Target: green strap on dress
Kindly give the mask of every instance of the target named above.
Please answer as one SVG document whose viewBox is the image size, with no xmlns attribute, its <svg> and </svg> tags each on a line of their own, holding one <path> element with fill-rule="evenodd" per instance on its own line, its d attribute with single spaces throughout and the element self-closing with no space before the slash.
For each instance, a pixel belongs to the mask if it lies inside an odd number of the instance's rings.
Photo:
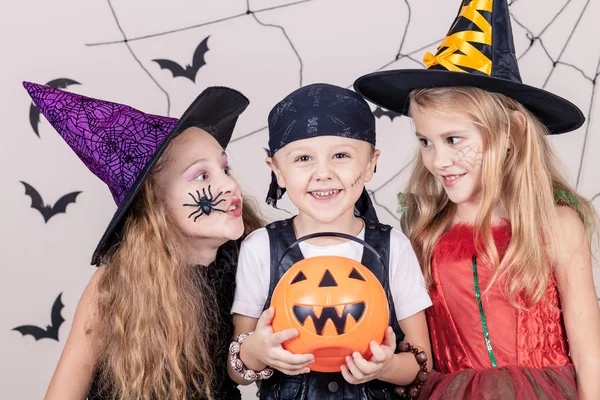
<svg viewBox="0 0 600 400">
<path fill-rule="evenodd" d="M 482 326 L 483 330 L 484 338 L 492 366 L 495 367 L 497 366 L 497 362 L 492 348 L 491 342 L 489 338 L 489 334 L 485 315 L 482 304 L 480 291 L 478 279 L 476 257 L 474 254 L 472 258 L 472 263 L 474 282 L 474 287 L 479 310 Z"/>
</svg>

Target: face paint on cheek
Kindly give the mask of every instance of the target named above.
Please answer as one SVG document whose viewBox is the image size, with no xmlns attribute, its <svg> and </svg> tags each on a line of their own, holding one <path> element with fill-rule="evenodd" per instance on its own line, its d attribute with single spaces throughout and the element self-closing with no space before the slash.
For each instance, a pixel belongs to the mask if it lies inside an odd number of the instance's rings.
<svg viewBox="0 0 600 400">
<path fill-rule="evenodd" d="M 362 172 L 354 181 L 351 185 L 351 187 L 353 187 L 361 181 L 362 177 Z"/>
<path fill-rule="evenodd" d="M 195 204 L 183 204 L 183 206 L 194 207 L 198 208 L 187 217 L 190 218 L 195 215 L 194 222 L 202 215 L 209 215 L 213 210 L 225 213 L 226 211 L 221 209 L 215 208 L 219 203 L 227 201 L 223 199 L 218 200 L 222 194 L 222 190 L 214 199 L 211 192 L 210 185 L 208 187 L 208 196 L 204 187 L 202 190 L 203 195 L 201 197 L 199 191 L 195 191 L 198 197 L 197 200 L 192 193 L 188 193 L 192 198 Z"/>
<path fill-rule="evenodd" d="M 482 165 L 482 158 L 483 152 L 478 144 L 472 144 L 465 147 L 456 152 L 452 157 L 455 163 L 464 163 L 469 165 L 474 168 Z"/>
</svg>

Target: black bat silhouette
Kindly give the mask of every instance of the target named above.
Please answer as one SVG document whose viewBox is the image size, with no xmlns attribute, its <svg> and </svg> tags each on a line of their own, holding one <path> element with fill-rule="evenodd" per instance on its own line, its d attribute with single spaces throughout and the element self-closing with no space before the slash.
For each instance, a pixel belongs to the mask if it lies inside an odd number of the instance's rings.
<svg viewBox="0 0 600 400">
<path fill-rule="evenodd" d="M 61 310 L 63 309 L 64 305 L 61 300 L 62 293 L 60 293 L 55 301 L 51 311 L 51 325 L 48 325 L 45 330 L 35 325 L 24 325 L 13 328 L 12 330 L 20 332 L 23 336 L 28 335 L 32 335 L 36 341 L 43 338 L 53 339 L 59 341 L 58 335 L 60 326 L 65 321 L 61 314 Z"/>
<path fill-rule="evenodd" d="M 31 208 L 37 209 L 42 215 L 44 218 L 46 224 L 50 218 L 59 213 L 66 213 L 66 207 L 71 203 L 75 203 L 77 196 L 82 192 L 80 191 L 69 193 L 61 197 L 53 206 L 45 205 L 41 196 L 38 191 L 26 182 L 20 181 L 25 187 L 25 194 L 31 197 L 32 201 Z"/>
<path fill-rule="evenodd" d="M 393 111 L 385 110 L 381 107 L 377 106 L 375 110 L 373 111 L 373 115 L 378 118 L 381 118 L 381 116 L 388 116 L 392 122 L 394 118 L 399 117 L 402 115 L 398 113 Z"/>
<path fill-rule="evenodd" d="M 195 78 L 198 71 L 205 63 L 204 56 L 209 49 L 207 44 L 210 34 L 199 44 L 194 53 L 192 63 L 191 65 L 186 65 L 185 69 L 176 62 L 165 59 L 154 59 L 153 61 L 158 63 L 161 69 L 168 69 L 173 75 L 173 77 L 183 76 L 195 83 Z"/>
<path fill-rule="evenodd" d="M 40 138 L 38 127 L 40 119 L 40 112 L 38 108 L 32 103 L 31 104 L 29 114 L 30 123 L 36 135 Z M 80 83 L 68 78 L 59 78 L 46 83 L 46 86 L 59 89 L 63 89 L 68 87 L 69 85 L 80 84 Z"/>
</svg>

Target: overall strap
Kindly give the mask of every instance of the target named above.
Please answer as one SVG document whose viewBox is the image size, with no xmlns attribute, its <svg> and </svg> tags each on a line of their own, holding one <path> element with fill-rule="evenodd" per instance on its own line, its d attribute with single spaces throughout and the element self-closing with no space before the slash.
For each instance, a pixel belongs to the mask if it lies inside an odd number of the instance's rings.
<svg viewBox="0 0 600 400">
<path fill-rule="evenodd" d="M 270 251 L 270 273 L 269 292 L 264 307 L 265 311 L 270 305 L 272 294 L 280 279 L 291 266 L 304 258 L 298 245 L 289 250 L 285 258 L 279 264 L 279 261 L 288 247 L 296 241 L 296 236 L 292 225 L 293 218 L 274 222 L 266 226 L 269 237 Z"/>
<path fill-rule="evenodd" d="M 369 222 L 365 228 L 365 241 L 374 248 L 387 263 L 386 265 L 382 265 L 377 258 L 369 251 L 364 251 L 361 263 L 368 268 L 378 278 L 386 293 L 388 302 L 389 312 L 389 324 L 395 332 L 397 344 L 404 339 L 404 334 L 400 328 L 396 314 L 389 279 L 390 271 L 389 271 L 391 236 L 392 227 L 381 223 Z"/>
</svg>

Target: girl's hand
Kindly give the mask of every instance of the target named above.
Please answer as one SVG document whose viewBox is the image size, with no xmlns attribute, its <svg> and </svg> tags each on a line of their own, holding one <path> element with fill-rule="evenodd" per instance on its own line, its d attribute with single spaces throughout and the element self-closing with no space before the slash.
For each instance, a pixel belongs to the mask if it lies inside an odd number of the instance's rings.
<svg viewBox="0 0 600 400">
<path fill-rule="evenodd" d="M 311 354 L 293 354 L 282 347 L 282 343 L 295 337 L 298 336 L 298 330 L 290 328 L 276 333 L 273 331 L 271 323 L 275 312 L 273 307 L 268 308 L 270 309 L 265 310 L 259 318 L 254 333 L 245 340 L 241 347 L 243 349 L 243 362 L 248 368 L 252 363 L 246 363 L 244 359 L 256 360 L 263 364 L 276 369 L 287 375 L 296 375 L 310 372 L 308 366 L 314 362 L 314 356 Z"/>
<path fill-rule="evenodd" d="M 351 356 L 346 356 L 346 365 L 341 365 L 341 372 L 345 380 L 351 384 L 361 384 L 378 378 L 381 372 L 392 358 L 396 347 L 396 338 L 392 328 L 388 326 L 385 333 L 384 342 L 380 345 L 373 341 L 371 342 L 370 347 L 373 354 L 369 361 L 365 360 L 358 352 L 354 352 Z"/>
</svg>

